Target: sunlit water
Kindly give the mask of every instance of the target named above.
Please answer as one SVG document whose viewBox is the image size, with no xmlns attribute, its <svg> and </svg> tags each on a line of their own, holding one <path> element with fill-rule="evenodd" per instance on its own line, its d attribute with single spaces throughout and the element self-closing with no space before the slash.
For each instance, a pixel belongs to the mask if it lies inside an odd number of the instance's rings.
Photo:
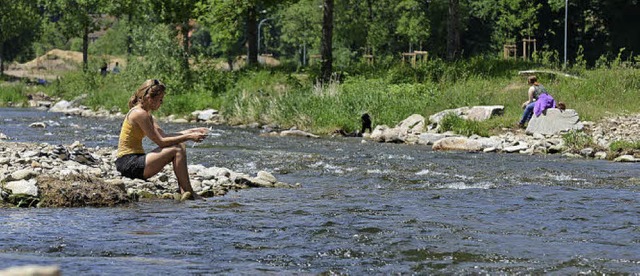
<svg viewBox="0 0 640 276">
<path fill-rule="evenodd" d="M 92 274 L 315 274 L 319 273 L 372 274 L 411 274 L 540 273 L 563 274 L 594 273 L 640 273 L 640 164 L 574 159 L 551 155 L 547 156 L 491 153 L 433 152 L 429 147 L 397 144 L 360 143 L 360 138 L 333 138 L 261 137 L 258 130 L 217 126 L 207 140 L 189 149 L 190 163 L 224 167 L 254 175 L 259 170 L 271 171 L 280 181 L 303 184 L 299 189 L 256 188 L 232 193 L 203 202 L 144 201 L 120 208 L 0 209 L 0 268 L 27 264 L 60 265 L 65 275 Z M 69 144 L 77 140 L 91 147 L 115 147 L 121 121 L 70 117 L 29 109 L 6 109 L 0 109 L 0 131 L 17 141 Z M 42 121 L 50 125 L 44 129 L 28 128 L 28 124 Z M 165 130 L 177 130 L 188 126 L 164 124 Z"/>
</svg>

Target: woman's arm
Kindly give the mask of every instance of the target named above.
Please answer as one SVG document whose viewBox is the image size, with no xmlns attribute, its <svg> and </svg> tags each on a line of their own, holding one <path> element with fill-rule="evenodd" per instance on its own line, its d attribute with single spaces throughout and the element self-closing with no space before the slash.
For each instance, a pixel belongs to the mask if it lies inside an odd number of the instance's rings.
<svg viewBox="0 0 640 276">
<path fill-rule="evenodd" d="M 530 103 L 534 101 L 535 86 L 531 86 L 528 91 L 528 103 Z"/>
<path fill-rule="evenodd" d="M 166 135 L 162 129 L 157 124 L 149 113 L 139 109 L 134 111 L 129 115 L 130 120 L 139 125 L 145 134 L 150 139 L 160 147 L 166 147 L 185 142 L 190 140 L 200 142 L 206 137 L 206 134 L 197 132 L 183 133 L 179 133 L 175 135 Z"/>
<path fill-rule="evenodd" d="M 522 106 L 523 109 L 529 104 L 534 101 L 534 96 L 535 88 L 532 86 L 531 86 L 528 91 L 528 100 L 523 103 Z"/>
</svg>

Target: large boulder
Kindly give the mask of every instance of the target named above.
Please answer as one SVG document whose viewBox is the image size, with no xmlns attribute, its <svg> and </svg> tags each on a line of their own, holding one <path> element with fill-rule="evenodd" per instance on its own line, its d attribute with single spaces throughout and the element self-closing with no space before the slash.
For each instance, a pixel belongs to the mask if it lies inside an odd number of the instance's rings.
<svg viewBox="0 0 640 276">
<path fill-rule="evenodd" d="M 11 267 L 0 270 L 0 275 L 7 276 L 61 276 L 61 271 L 59 266 L 53 265 L 49 266 L 31 265 L 23 266 Z"/>
<path fill-rule="evenodd" d="M 454 109 L 450 109 L 439 112 L 430 116 L 429 121 L 434 124 L 438 124 L 446 115 L 451 113 L 464 119 L 480 121 L 483 121 L 497 115 L 502 115 L 504 111 L 504 106 L 500 105 L 495 105 L 491 106 L 484 106 L 462 107 Z"/>
<path fill-rule="evenodd" d="M 38 196 L 38 188 L 35 183 L 37 183 L 35 179 L 30 179 L 32 180 L 23 180 L 13 181 L 6 183 L 5 188 L 12 191 L 13 194 L 24 194 L 34 196 Z"/>
<path fill-rule="evenodd" d="M 480 141 L 471 139 L 464 137 L 446 137 L 435 142 L 432 147 L 433 150 L 449 150 L 472 151 L 479 151 L 483 149 L 483 145 Z"/>
<path fill-rule="evenodd" d="M 565 131 L 576 130 L 582 130 L 584 126 L 579 120 L 578 113 L 572 109 L 562 110 L 554 108 L 549 108 L 544 113 L 537 117 L 534 115 L 530 121 L 526 129 L 526 134 L 534 134 L 536 133 L 546 135 L 551 135 L 558 134 Z"/>
<path fill-rule="evenodd" d="M 421 115 L 417 114 L 413 114 L 397 124 L 393 129 L 385 125 L 380 125 L 375 128 L 370 135 L 370 139 L 380 142 L 384 142 L 405 143 L 414 144 L 418 142 L 419 136 L 425 129 L 425 118 Z"/>
<path fill-rule="evenodd" d="M 64 112 L 72 107 L 72 103 L 63 99 L 55 104 L 48 110 L 51 112 Z"/>
<path fill-rule="evenodd" d="M 427 132 L 420 134 L 418 138 L 417 144 L 424 145 L 432 145 L 439 140 L 449 137 L 459 137 L 462 135 L 458 135 L 450 132 L 442 133 L 434 133 Z"/>
<path fill-rule="evenodd" d="M 433 143 L 432 150 L 448 150 L 471 151 L 479 151 L 490 148 L 495 148 L 501 145 L 501 141 L 496 137 L 482 137 L 475 135 L 470 137 L 452 136 L 443 138 Z"/>
<path fill-rule="evenodd" d="M 379 125 L 375 127 L 370 136 L 370 139 L 374 141 L 380 142 L 384 142 L 399 143 L 403 142 L 400 138 L 399 134 L 398 129 L 394 128 L 390 128 L 386 125 Z"/>
<path fill-rule="evenodd" d="M 212 109 L 207 109 L 205 110 L 201 110 L 203 111 L 198 110 L 191 113 L 196 119 L 198 121 L 210 121 L 215 119 L 220 116 L 218 110 Z"/>
<path fill-rule="evenodd" d="M 470 109 L 467 113 L 465 119 L 478 121 L 482 121 L 487 120 L 494 116 L 502 115 L 504 112 L 504 106 L 500 105 L 495 105 L 493 106 L 475 106 Z"/>
</svg>

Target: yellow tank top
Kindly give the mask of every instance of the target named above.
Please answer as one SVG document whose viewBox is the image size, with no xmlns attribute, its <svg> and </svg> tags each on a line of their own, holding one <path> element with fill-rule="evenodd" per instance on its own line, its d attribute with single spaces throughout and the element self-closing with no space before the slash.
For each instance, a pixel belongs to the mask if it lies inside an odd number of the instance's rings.
<svg viewBox="0 0 640 276">
<path fill-rule="evenodd" d="M 118 146 L 117 157 L 121 157 L 125 155 L 132 154 L 145 154 L 144 149 L 142 145 L 142 140 L 145 135 L 142 129 L 137 125 L 133 125 L 128 121 L 128 116 L 130 112 L 125 117 L 122 126 L 119 138 L 119 142 Z"/>
</svg>

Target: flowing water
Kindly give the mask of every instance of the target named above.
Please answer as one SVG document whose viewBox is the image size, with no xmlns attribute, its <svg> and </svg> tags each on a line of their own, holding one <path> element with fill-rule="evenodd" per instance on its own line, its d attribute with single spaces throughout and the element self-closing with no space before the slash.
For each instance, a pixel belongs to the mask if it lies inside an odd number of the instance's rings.
<svg viewBox="0 0 640 276">
<path fill-rule="evenodd" d="M 257 188 L 233 192 L 223 197 L 210 198 L 204 202 L 144 201 L 118 208 L 0 209 L 0 268 L 27 264 L 58 265 L 66 275 L 119 274 L 169 275 L 182 274 L 435 274 L 519 274 L 640 273 L 640 164 L 574 159 L 553 155 L 548 156 L 492 153 L 436 152 L 425 146 L 392 144 L 364 143 L 358 138 L 337 138 L 261 137 L 258 130 L 215 126 L 208 140 L 189 149 L 189 163 L 223 167 L 254 175 L 260 170 L 271 171 L 280 181 L 302 184 L 299 189 Z M 36 110 L 0 108 L 0 131 L 17 141 L 69 144 L 77 139 L 90 147 L 116 147 L 120 120 L 68 117 Z M 191 127 L 186 125 L 161 124 L 168 131 Z M 50 125 L 44 129 L 29 128 L 28 124 L 42 121 Z"/>
</svg>

